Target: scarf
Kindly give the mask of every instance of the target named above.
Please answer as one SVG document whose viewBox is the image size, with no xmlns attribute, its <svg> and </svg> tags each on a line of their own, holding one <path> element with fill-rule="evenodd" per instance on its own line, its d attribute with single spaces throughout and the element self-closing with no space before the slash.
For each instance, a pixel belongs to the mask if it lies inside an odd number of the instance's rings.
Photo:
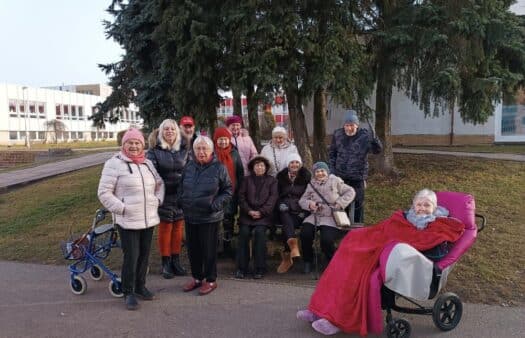
<svg viewBox="0 0 525 338">
<path fill-rule="evenodd" d="M 406 216 L 406 219 L 419 230 L 422 230 L 426 228 L 430 222 L 434 222 L 437 217 L 444 217 L 449 215 L 449 211 L 443 207 L 438 206 L 433 214 L 427 215 L 418 216 L 413 208 L 410 208 Z"/>
<path fill-rule="evenodd" d="M 216 147 L 216 152 L 217 158 L 227 169 L 232 185 L 232 190 L 235 190 L 236 182 L 236 176 L 234 163 L 233 158 L 231 154 L 232 149 L 232 145 L 231 143 L 225 148 L 221 148 L 217 146 Z"/>
<path fill-rule="evenodd" d="M 134 163 L 136 164 L 140 164 L 144 163 L 145 159 L 145 152 L 143 151 L 138 155 L 132 155 L 127 152 L 123 149 L 122 148 L 122 153 L 127 157 Z"/>
</svg>

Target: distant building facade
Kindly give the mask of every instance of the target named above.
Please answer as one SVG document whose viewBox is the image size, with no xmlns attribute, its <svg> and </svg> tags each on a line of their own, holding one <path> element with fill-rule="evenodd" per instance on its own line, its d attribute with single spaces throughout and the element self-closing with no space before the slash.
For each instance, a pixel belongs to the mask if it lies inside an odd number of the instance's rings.
<svg viewBox="0 0 525 338">
<path fill-rule="evenodd" d="M 106 140 L 116 140 L 117 133 L 132 126 L 142 127 L 143 122 L 135 106 L 126 107 L 119 122 L 115 124 L 106 123 L 105 128 L 98 128 L 93 126 L 93 121 L 88 118 L 96 112 L 96 104 L 103 101 L 111 92 L 111 87 L 101 84 L 73 85 L 42 88 L 0 83 L 0 144 L 7 145 L 24 144 L 28 135 L 30 142 L 72 142 Z"/>
</svg>

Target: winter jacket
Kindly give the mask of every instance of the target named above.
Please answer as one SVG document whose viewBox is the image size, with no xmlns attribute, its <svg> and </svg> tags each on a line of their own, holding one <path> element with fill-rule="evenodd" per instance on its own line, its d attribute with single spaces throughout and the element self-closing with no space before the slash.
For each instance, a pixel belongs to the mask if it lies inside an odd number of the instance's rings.
<svg viewBox="0 0 525 338">
<path fill-rule="evenodd" d="M 229 202 L 232 197 L 232 185 L 226 167 L 217 161 L 215 155 L 211 162 L 205 164 L 201 164 L 191 160 L 187 163 L 182 176 L 182 191 L 178 202 L 184 213 L 184 218 L 187 223 L 194 224 L 199 224 L 217 222 L 221 221 L 224 217 L 224 206 Z"/>
<path fill-rule="evenodd" d="M 232 136 L 231 142 L 237 149 L 241 159 L 243 165 L 243 169 L 244 175 L 248 175 L 249 173 L 247 166 L 249 161 L 258 153 L 253 141 L 249 135 L 243 135 L 242 133 L 236 137 Z"/>
<path fill-rule="evenodd" d="M 151 162 L 147 158 L 143 164 L 134 164 L 130 159 L 120 152 L 108 160 L 106 162 L 103 168 L 98 189 L 98 197 L 103 206 L 113 213 L 115 223 L 120 225 L 123 229 L 143 229 L 157 225 L 160 221 L 158 213 L 158 206 L 162 203 L 164 196 L 164 184 L 162 179 Z"/>
<path fill-rule="evenodd" d="M 153 164 L 162 178 L 165 184 L 165 196 L 163 204 L 159 208 L 159 215 L 161 220 L 172 223 L 183 218 L 183 214 L 182 209 L 178 208 L 177 203 L 177 198 L 180 194 L 181 186 L 181 179 L 183 170 L 189 158 L 189 150 L 185 147 L 180 147 L 180 151 L 164 149 L 159 145 L 158 145 L 153 148 L 148 150 L 146 156 Z"/>
<path fill-rule="evenodd" d="M 287 159 L 289 154 L 294 153 L 299 153 L 295 145 L 288 141 L 284 142 L 282 145 L 278 146 L 273 143 L 273 141 L 269 141 L 271 142 L 264 146 L 260 154 L 265 157 L 270 161 L 271 165 L 269 172 L 270 175 L 275 177 L 277 174 L 279 172 L 288 166 Z"/>
<path fill-rule="evenodd" d="M 355 192 L 353 188 L 345 184 L 342 179 L 334 175 L 330 174 L 326 181 L 322 182 L 312 179 L 305 192 L 299 200 L 299 205 L 305 210 L 310 210 L 309 207 L 310 202 L 319 203 L 321 206 L 317 213 L 317 225 L 325 225 L 327 226 L 336 227 L 335 221 L 332 215 L 332 207 L 340 210 L 345 208 L 352 202 L 355 197 Z M 312 213 L 303 221 L 316 225 L 314 213 Z M 329 207 L 326 204 L 316 191 L 315 192 L 311 185 L 313 185 L 326 200 L 329 204 Z"/>
<path fill-rule="evenodd" d="M 290 213 L 298 214 L 304 211 L 299 204 L 299 200 L 304 193 L 311 179 L 311 175 L 310 171 L 303 167 L 301 167 L 298 172 L 296 177 L 293 182 L 289 176 L 289 172 L 288 168 L 282 169 L 277 175 L 279 198 L 277 204 L 285 204 L 288 206 Z"/>
<path fill-rule="evenodd" d="M 254 172 L 250 170 L 250 175 L 244 178 L 239 193 L 239 204 L 240 208 L 239 223 L 242 225 L 269 225 L 273 224 L 274 216 L 273 212 L 278 196 L 277 181 L 275 177 L 268 175 L 268 170 L 261 176 L 256 176 Z M 247 212 L 252 211 L 261 211 L 262 217 L 258 219 L 253 219 Z M 266 163 L 268 169 L 269 167 L 269 163 Z"/>
<path fill-rule="evenodd" d="M 343 128 L 336 130 L 333 135 L 332 142 L 329 149 L 329 162 L 330 172 L 335 175 L 340 177 L 345 180 L 366 180 L 368 176 L 368 163 L 367 156 L 369 152 L 376 154 L 380 153 L 382 149 L 382 145 L 379 139 L 374 137 L 367 129 L 359 128 L 355 136 L 347 136 Z"/>
<path fill-rule="evenodd" d="M 233 159 L 235 170 L 236 181 L 235 188 L 233 192 L 232 199 L 225 205 L 224 212 L 225 216 L 232 217 L 237 214 L 238 196 L 241 184 L 244 178 L 244 169 L 243 165 L 242 160 L 238 151 L 235 147 L 232 147 L 231 155 Z"/>
</svg>

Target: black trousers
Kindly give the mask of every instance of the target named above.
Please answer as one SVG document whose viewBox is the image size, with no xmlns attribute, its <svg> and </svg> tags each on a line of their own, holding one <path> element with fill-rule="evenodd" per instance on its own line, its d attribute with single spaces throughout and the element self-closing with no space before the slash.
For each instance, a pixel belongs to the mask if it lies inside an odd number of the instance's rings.
<svg viewBox="0 0 525 338">
<path fill-rule="evenodd" d="M 364 211 L 365 189 L 364 180 L 354 180 L 344 179 L 344 183 L 354 188 L 356 195 L 354 202 L 355 204 L 355 208 L 353 218 L 353 222 L 358 223 L 364 223 Z M 350 210 L 350 206 L 346 208 L 348 214 Z"/>
<path fill-rule="evenodd" d="M 137 290 L 145 287 L 146 277 L 153 233 L 154 228 L 152 227 L 146 229 L 136 230 L 125 229 L 117 225 L 117 227 L 120 237 L 123 254 L 123 262 L 121 276 L 122 288 L 123 294 L 130 294 Z"/>
<path fill-rule="evenodd" d="M 344 232 L 334 227 L 323 225 L 319 225 L 320 233 L 320 240 L 321 250 L 326 257 L 329 262 L 336 252 L 335 242 L 344 235 Z M 314 255 L 313 248 L 313 244 L 316 233 L 315 225 L 306 222 L 303 223 L 300 235 L 301 241 L 301 247 L 304 261 L 311 263 Z"/>
<path fill-rule="evenodd" d="M 250 257 L 249 242 L 252 231 L 253 235 L 252 255 L 254 258 L 254 267 L 256 271 L 264 272 L 266 269 L 266 231 L 268 227 L 265 225 L 249 225 L 241 224 L 239 232 L 239 242 L 237 252 L 237 263 L 239 269 L 246 273 L 248 269 Z"/>
<path fill-rule="evenodd" d="M 297 237 L 295 233 L 295 229 L 301 225 L 303 219 L 296 214 L 291 213 L 288 211 L 280 211 L 280 221 L 282 226 L 284 246 L 285 246 L 285 251 L 291 251 L 287 243 L 288 239 Z"/>
<path fill-rule="evenodd" d="M 214 282 L 217 277 L 217 254 L 218 230 L 219 222 L 206 223 L 202 224 L 191 224 L 186 222 L 185 225 L 186 236 L 188 247 L 188 254 L 193 278 L 200 281 L 206 279 L 207 282 Z"/>
</svg>

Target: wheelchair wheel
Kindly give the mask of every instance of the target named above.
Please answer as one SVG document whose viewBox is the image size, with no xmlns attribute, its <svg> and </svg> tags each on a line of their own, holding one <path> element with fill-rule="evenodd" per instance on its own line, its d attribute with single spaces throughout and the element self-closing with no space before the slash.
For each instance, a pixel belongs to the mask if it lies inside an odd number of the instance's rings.
<svg viewBox="0 0 525 338">
<path fill-rule="evenodd" d="M 102 279 L 103 278 L 104 272 L 99 266 L 95 265 L 93 265 L 90 270 L 90 276 L 92 280 L 98 281 Z"/>
<path fill-rule="evenodd" d="M 70 281 L 70 287 L 72 292 L 77 295 L 81 295 L 85 293 L 87 289 L 87 283 L 84 277 L 77 275 L 75 275 Z"/>
<path fill-rule="evenodd" d="M 111 280 L 110 281 L 108 287 L 110 293 L 113 297 L 120 298 L 124 296 L 121 286 L 121 280 L 119 279 L 115 280 L 117 281 Z"/>
<path fill-rule="evenodd" d="M 462 302 L 456 294 L 450 292 L 440 295 L 436 301 L 433 307 L 432 316 L 434 323 L 436 327 L 443 331 L 448 331 L 454 329 L 459 323 L 461 319 L 462 315 Z"/>
<path fill-rule="evenodd" d="M 406 338 L 410 337 L 411 331 L 411 327 L 410 323 L 406 320 L 402 319 L 394 319 L 388 324 L 387 331 L 387 336 L 390 338 Z"/>
</svg>

